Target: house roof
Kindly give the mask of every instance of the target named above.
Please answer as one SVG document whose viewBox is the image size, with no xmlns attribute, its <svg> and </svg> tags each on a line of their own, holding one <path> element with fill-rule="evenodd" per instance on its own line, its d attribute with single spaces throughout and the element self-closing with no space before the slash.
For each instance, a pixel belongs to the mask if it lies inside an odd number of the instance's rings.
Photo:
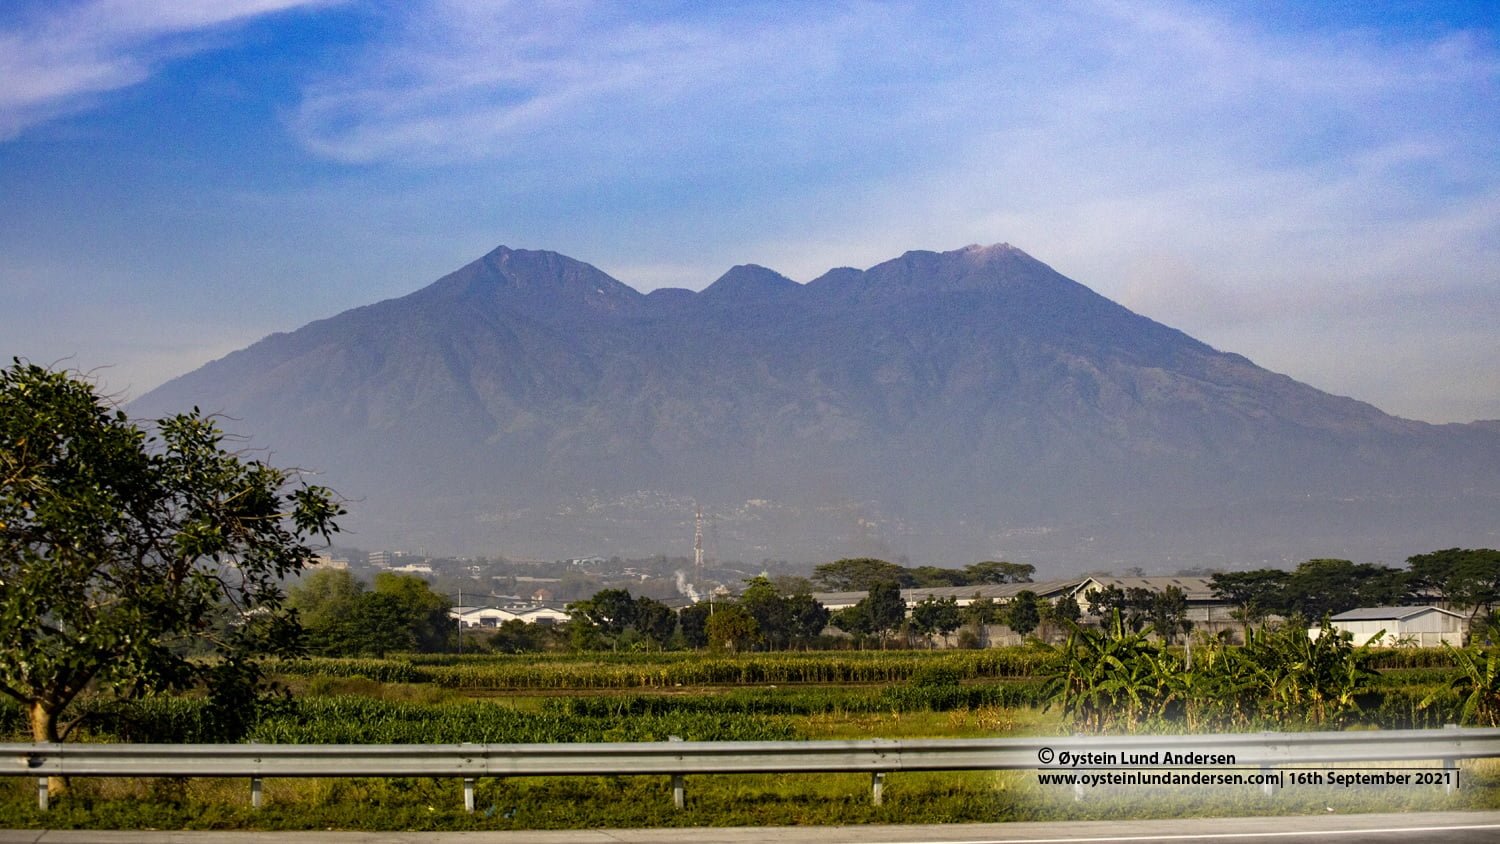
<svg viewBox="0 0 1500 844">
<path fill-rule="evenodd" d="M 1214 592 L 1211 578 L 1198 576 L 1173 576 L 1127 577 L 1101 576 L 1092 576 L 1079 583 L 1079 593 L 1086 593 L 1089 589 L 1114 586 L 1124 590 L 1135 588 L 1141 588 L 1156 592 L 1163 592 L 1169 587 L 1175 587 L 1183 592 L 1186 599 L 1191 602 L 1221 602 Z"/>
<path fill-rule="evenodd" d="M 1430 612 L 1439 612 L 1458 618 L 1464 618 L 1459 614 L 1433 606 L 1405 606 L 1401 607 L 1380 607 L 1356 608 L 1330 617 L 1330 621 L 1367 621 L 1390 620 L 1403 621 Z"/>
</svg>

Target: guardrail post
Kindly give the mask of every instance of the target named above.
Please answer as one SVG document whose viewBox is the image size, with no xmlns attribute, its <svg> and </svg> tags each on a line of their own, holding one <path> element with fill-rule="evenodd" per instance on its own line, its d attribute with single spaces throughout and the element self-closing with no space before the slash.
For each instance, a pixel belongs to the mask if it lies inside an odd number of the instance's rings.
<svg viewBox="0 0 1500 844">
<path fill-rule="evenodd" d="M 1445 779 L 1445 794 L 1451 795 L 1457 789 L 1458 768 L 1456 759 L 1451 757 L 1446 757 L 1442 760 L 1445 773 L 1449 774 Z M 1444 724 L 1444 730 L 1455 730 L 1461 727 L 1457 724 Z"/>
<path fill-rule="evenodd" d="M 676 809 L 681 810 L 685 808 L 685 777 L 680 774 L 673 774 L 671 781 L 673 796 L 673 802 Z M 675 735 L 668 735 L 668 742 L 682 742 L 685 740 L 680 737 Z"/>
<path fill-rule="evenodd" d="M 262 778 L 258 777 L 252 777 L 250 781 L 251 793 L 251 805 L 253 809 L 258 809 L 262 808 L 263 802 L 263 786 Z"/>
<path fill-rule="evenodd" d="M 475 786 L 476 782 L 475 778 L 469 777 L 463 778 L 463 794 L 465 811 L 471 813 L 475 811 Z"/>
<path fill-rule="evenodd" d="M 874 772 L 872 775 L 872 801 L 874 805 L 878 806 L 883 804 L 883 796 L 884 772 Z"/>
<path fill-rule="evenodd" d="M 49 808 L 49 800 L 48 779 L 45 777 L 41 777 L 36 780 L 37 790 L 37 797 L 38 809 L 46 812 Z"/>
<path fill-rule="evenodd" d="M 1266 797 L 1273 797 L 1275 790 L 1274 785 L 1268 778 L 1271 768 L 1263 764 L 1260 768 L 1260 772 L 1263 777 L 1261 787 L 1262 794 Z"/>
</svg>

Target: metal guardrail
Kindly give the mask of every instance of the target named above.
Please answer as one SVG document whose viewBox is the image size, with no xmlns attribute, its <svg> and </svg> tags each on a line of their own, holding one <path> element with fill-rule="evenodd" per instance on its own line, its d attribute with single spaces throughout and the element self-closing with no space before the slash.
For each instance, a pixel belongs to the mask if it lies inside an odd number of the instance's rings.
<svg viewBox="0 0 1500 844">
<path fill-rule="evenodd" d="M 884 775 L 899 771 L 1146 769 L 1193 767 L 1170 761 L 1199 755 L 1233 759 L 1227 764 L 1241 769 L 1379 761 L 1441 760 L 1445 768 L 1454 768 L 1459 760 L 1500 756 L 1500 729 L 1444 729 L 1440 730 L 1184 735 L 1081 736 L 980 739 L 939 739 L 823 741 L 381 745 L 177 744 L 0 744 L 1 775 L 38 777 L 38 805 L 47 808 L 46 777 L 250 777 L 253 805 L 259 805 L 263 777 L 428 777 L 464 779 L 466 808 L 472 810 L 476 777 L 669 775 L 673 778 L 674 803 L 684 805 L 684 775 L 706 774 L 870 772 L 874 802 L 881 802 Z M 1199 767 L 1224 766 L 1215 760 Z"/>
</svg>

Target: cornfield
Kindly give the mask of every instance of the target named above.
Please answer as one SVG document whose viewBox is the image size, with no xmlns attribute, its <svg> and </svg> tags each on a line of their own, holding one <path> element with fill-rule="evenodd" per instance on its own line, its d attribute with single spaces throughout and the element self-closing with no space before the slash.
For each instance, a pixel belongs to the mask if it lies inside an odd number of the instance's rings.
<svg viewBox="0 0 1500 844">
<path fill-rule="evenodd" d="M 1046 659 L 1035 650 L 997 649 L 984 651 L 911 652 L 837 652 L 775 653 L 704 657 L 700 654 L 595 655 L 583 657 L 425 656 L 406 659 L 316 659 L 276 664 L 271 670 L 288 675 L 358 676 L 382 682 L 426 682 L 455 690 L 595 690 L 717 685 L 792 684 L 886 684 L 902 682 L 933 666 L 942 666 L 966 680 L 1028 678 L 1038 674 Z"/>
</svg>

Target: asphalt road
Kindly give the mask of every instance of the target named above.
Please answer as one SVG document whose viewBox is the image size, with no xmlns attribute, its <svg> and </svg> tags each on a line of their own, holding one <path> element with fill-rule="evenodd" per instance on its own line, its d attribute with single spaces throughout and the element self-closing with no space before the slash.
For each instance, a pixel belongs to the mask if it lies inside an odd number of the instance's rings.
<svg viewBox="0 0 1500 844">
<path fill-rule="evenodd" d="M 705 828 L 633 830 L 478 832 L 216 832 L 0 830 L 0 844 L 271 844 L 277 840 L 318 844 L 566 844 L 748 844 L 759 841 L 783 844 L 1109 844 L 1113 842 L 1228 842 L 1234 844 L 1341 844 L 1348 842 L 1412 842 L 1439 841 L 1445 844 L 1493 844 L 1500 841 L 1500 812 L 1446 812 L 1391 815 L 1318 816 L 909 826 Z"/>
</svg>

